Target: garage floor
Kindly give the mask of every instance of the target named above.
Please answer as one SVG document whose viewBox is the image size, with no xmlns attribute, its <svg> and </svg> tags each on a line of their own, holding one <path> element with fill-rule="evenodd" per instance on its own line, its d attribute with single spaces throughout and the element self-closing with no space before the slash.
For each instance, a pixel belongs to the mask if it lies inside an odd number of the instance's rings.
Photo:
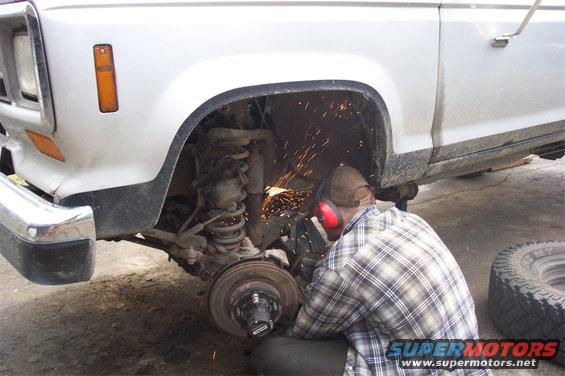
<svg viewBox="0 0 565 376">
<path fill-rule="evenodd" d="M 67 286 L 40 286 L 28 282 L 18 275 L 4 259 L 0 257 L 0 374 L 232 374 L 249 373 L 246 356 L 253 347 L 253 340 L 232 338 L 216 330 L 207 318 L 205 305 L 197 297 L 197 292 L 206 288 L 202 282 L 185 274 L 160 251 L 124 242 L 117 243 L 100 241 L 98 246 L 96 275 L 91 282 Z M 534 159 L 531 164 L 490 173 L 474 179 L 448 179 L 422 187 L 418 198 L 409 204 L 409 210 L 422 216 L 432 225 L 455 255 L 462 268 L 475 300 L 482 338 L 501 337 L 490 321 L 487 311 L 488 276 L 492 259 L 498 250 L 511 245 L 538 240 L 565 239 L 565 160 L 549 161 Z M 563 374 L 563 368 L 543 361 L 538 371 L 552 375 Z M 527 375 L 533 371 L 512 371 L 512 375 Z M 510 371 L 496 371 L 497 375 L 510 375 Z"/>
</svg>

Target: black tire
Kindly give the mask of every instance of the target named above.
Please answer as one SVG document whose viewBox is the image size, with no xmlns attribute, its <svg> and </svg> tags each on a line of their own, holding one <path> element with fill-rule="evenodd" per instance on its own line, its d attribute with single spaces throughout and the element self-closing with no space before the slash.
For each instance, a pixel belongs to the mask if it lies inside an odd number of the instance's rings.
<svg viewBox="0 0 565 376">
<path fill-rule="evenodd" d="M 491 269 L 489 289 L 489 309 L 491 318 L 495 325 L 507 338 L 516 339 L 556 339 L 560 341 L 560 350 L 554 361 L 563 366 L 565 361 L 565 241 L 548 241 L 546 242 L 530 243 L 506 249 L 496 255 Z"/>
</svg>

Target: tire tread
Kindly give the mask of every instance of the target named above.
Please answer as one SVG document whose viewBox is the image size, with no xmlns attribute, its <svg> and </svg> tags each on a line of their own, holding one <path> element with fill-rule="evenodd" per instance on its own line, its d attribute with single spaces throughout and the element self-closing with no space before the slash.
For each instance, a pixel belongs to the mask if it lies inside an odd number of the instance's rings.
<svg viewBox="0 0 565 376">
<path fill-rule="evenodd" d="M 561 343 L 558 355 L 554 360 L 561 365 L 565 365 L 565 295 L 559 295 L 538 286 L 532 281 L 528 280 L 521 276 L 512 264 L 512 259 L 518 250 L 527 246 L 549 243 L 565 243 L 556 241 L 545 241 L 534 243 L 527 243 L 505 249 L 497 254 L 491 269 L 489 285 L 489 313 L 494 324 L 506 337 L 517 339 L 558 339 Z"/>
</svg>

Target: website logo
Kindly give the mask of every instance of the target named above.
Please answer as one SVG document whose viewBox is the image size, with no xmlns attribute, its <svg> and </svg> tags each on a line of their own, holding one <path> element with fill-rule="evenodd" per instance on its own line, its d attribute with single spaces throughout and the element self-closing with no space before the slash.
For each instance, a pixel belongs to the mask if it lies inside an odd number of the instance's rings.
<svg viewBox="0 0 565 376">
<path fill-rule="evenodd" d="M 560 344 L 558 340 L 524 340 L 498 339 L 456 340 L 450 339 L 428 340 L 415 340 L 397 339 L 389 342 L 386 357 L 391 360 L 398 360 L 400 368 L 413 369 L 442 369 L 451 371 L 455 369 L 537 369 L 540 360 L 548 360 L 554 358 L 558 353 Z"/>
</svg>

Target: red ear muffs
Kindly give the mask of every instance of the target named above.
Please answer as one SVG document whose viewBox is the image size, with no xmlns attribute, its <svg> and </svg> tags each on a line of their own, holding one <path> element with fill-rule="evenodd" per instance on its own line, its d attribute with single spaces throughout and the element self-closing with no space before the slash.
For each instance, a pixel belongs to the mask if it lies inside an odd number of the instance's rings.
<svg viewBox="0 0 565 376">
<path fill-rule="evenodd" d="M 335 229 L 340 227 L 343 223 L 343 219 L 339 210 L 333 202 L 324 200 L 320 201 L 317 209 L 316 214 L 322 226 L 326 229 Z"/>
</svg>

